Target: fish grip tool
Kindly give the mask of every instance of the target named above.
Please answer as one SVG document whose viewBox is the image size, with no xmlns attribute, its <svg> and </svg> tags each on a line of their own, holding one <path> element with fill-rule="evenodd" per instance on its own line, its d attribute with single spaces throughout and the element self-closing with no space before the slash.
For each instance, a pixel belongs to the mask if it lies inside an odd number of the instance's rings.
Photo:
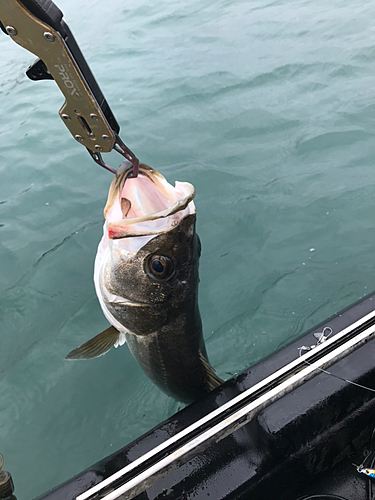
<svg viewBox="0 0 375 500">
<path fill-rule="evenodd" d="M 101 153 L 116 150 L 132 164 L 133 170 L 129 177 L 137 177 L 138 173 L 139 160 L 118 136 L 120 128 L 83 55 L 72 33 L 63 18 L 63 12 L 50 0 L 0 0 L 0 28 L 17 43 L 39 57 L 25 72 L 31 80 L 54 79 L 65 97 L 65 102 L 59 111 L 60 116 L 77 142 L 85 146 L 96 163 L 113 173 L 117 171 L 104 162 Z"/>
</svg>

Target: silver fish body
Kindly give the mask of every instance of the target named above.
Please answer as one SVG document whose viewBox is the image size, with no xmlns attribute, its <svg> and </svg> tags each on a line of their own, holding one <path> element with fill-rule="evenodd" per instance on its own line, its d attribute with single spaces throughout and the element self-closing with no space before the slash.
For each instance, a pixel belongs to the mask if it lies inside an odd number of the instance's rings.
<svg viewBox="0 0 375 500">
<path fill-rule="evenodd" d="M 120 345 L 126 341 L 134 357 L 148 377 L 164 392 L 182 402 L 190 403 L 222 383 L 208 362 L 198 304 L 200 242 L 195 230 L 196 217 L 193 199 L 195 194 L 193 186 L 187 183 L 177 183 L 174 189 L 157 171 L 141 164 L 138 179 L 126 179 L 129 169 L 126 165 L 120 167 L 111 186 L 105 212 L 106 221 L 102 240 L 99 246 L 95 264 L 94 278 L 96 290 L 103 312 L 113 327 L 72 352 L 70 358 L 94 357 L 89 354 L 81 356 L 83 351 L 97 355 L 103 354 L 112 345 Z"/>
</svg>

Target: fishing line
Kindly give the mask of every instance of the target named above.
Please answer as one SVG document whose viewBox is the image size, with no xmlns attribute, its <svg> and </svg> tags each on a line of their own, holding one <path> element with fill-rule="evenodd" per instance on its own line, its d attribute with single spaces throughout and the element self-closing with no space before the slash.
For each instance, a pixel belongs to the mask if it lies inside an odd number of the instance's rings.
<svg viewBox="0 0 375 500">
<path fill-rule="evenodd" d="M 373 500 L 373 494 L 372 481 L 370 477 L 368 479 L 368 500 Z M 373 468 L 374 468 L 375 461 L 375 457 L 374 455 L 370 465 L 372 469 Z M 370 452 L 366 459 L 369 457 L 372 452 Z M 374 435 L 374 432 L 373 433 Z"/>
<path fill-rule="evenodd" d="M 330 327 L 325 327 L 322 332 L 314 333 L 314 337 L 318 339 L 316 344 L 311 346 L 302 346 L 298 349 L 300 358 L 303 351 L 309 351 L 326 341 L 333 331 Z M 374 393 L 375 389 L 363 385 L 336 375 L 325 369 L 318 367 L 315 368 L 337 379 L 347 383 Z M 374 427 L 371 438 L 370 450 L 360 466 L 356 469 L 365 467 L 365 463 L 372 455 L 372 459 L 369 467 L 373 470 L 375 463 L 374 439 L 375 433 L 375 429 Z M 346 500 L 341 497 L 333 495 L 311 495 L 313 496 L 302 497 L 297 500 L 308 500 L 338 499 Z M 368 477 L 368 500 L 373 500 L 373 492 L 372 481 L 370 477 Z M 313 364 L 304 359 L 306 364 L 311 366 Z"/>
<path fill-rule="evenodd" d="M 375 426 L 372 432 L 370 446 L 370 450 L 369 452 L 366 456 L 359 468 L 364 468 L 366 462 L 372 455 L 372 459 L 370 463 L 370 468 L 373 469 L 375 464 L 374 440 L 375 430 Z M 367 481 L 368 489 L 367 487 L 368 495 L 368 500 L 373 500 L 373 493 L 372 482 L 371 477 L 368 477 L 368 483 Z M 358 471 L 358 466 L 357 469 Z"/>
<path fill-rule="evenodd" d="M 302 346 L 298 348 L 300 358 L 302 355 L 302 351 L 309 351 L 313 349 L 327 340 L 332 333 L 332 329 L 329 327 L 325 327 L 322 332 L 314 333 L 314 337 L 318 339 L 316 345 L 308 346 Z M 316 369 L 331 376 L 347 383 L 355 386 L 375 393 L 375 389 L 371 388 L 350 380 L 344 378 L 334 374 L 327 370 L 316 366 Z M 303 361 L 307 364 L 311 366 L 312 364 L 306 360 Z"/>
<path fill-rule="evenodd" d="M 327 370 L 323 369 L 319 367 L 316 367 L 318 370 L 347 383 L 366 390 L 373 392 L 375 392 L 375 389 L 373 389 L 369 387 L 363 385 L 349 380 L 339 376 L 332 373 Z M 305 363 L 309 365 L 311 365 L 312 364 L 305 360 Z"/>
</svg>

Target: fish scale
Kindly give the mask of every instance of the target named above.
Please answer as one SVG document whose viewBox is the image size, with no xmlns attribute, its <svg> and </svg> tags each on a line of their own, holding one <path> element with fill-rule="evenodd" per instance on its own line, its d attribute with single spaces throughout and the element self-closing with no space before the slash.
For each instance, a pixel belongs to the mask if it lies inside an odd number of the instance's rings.
<svg viewBox="0 0 375 500">
<path fill-rule="evenodd" d="M 108 201 L 104 211 L 106 219 L 103 237 L 99 245 L 95 264 L 94 281 L 100 304 L 106 317 L 112 326 L 67 355 L 67 359 L 87 359 L 103 355 L 113 346 L 123 345 L 125 338 L 133 356 L 146 374 L 162 391 L 185 404 L 194 401 L 222 383 L 209 364 L 202 331 L 202 326 L 198 303 L 199 261 L 201 250 L 200 240 L 195 231 L 196 217 L 194 201 L 194 190 L 189 183 L 177 183 L 174 188 L 156 171 L 145 165 L 140 165 L 138 179 L 127 179 L 130 167 L 124 163 L 118 170 L 109 190 Z"/>
</svg>

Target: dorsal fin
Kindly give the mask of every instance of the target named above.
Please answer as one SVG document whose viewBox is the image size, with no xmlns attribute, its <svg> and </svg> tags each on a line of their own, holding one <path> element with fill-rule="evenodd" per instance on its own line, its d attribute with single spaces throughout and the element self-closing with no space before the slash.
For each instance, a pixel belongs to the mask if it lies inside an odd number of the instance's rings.
<svg viewBox="0 0 375 500">
<path fill-rule="evenodd" d="M 208 389 L 210 391 L 221 385 L 224 381 L 219 377 L 217 375 L 215 372 L 214 368 L 210 365 L 206 358 L 203 356 L 201 352 L 199 352 L 199 356 L 206 376 L 206 380 Z"/>
</svg>

